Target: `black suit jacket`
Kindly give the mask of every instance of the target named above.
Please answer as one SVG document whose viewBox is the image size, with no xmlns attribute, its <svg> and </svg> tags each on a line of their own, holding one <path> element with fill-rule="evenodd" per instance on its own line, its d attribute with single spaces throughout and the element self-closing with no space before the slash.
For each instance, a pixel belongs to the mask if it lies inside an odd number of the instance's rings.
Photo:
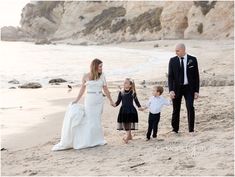
<svg viewBox="0 0 235 177">
<path fill-rule="evenodd" d="M 168 81 L 169 91 L 174 91 L 176 95 L 178 95 L 180 86 L 179 78 L 180 72 L 180 61 L 177 55 L 176 57 L 171 58 L 169 62 L 168 73 Z M 192 92 L 198 92 L 199 94 L 199 89 L 200 83 L 199 74 L 198 65 L 196 57 L 188 55 L 187 56 L 187 73 L 188 83 Z"/>
</svg>

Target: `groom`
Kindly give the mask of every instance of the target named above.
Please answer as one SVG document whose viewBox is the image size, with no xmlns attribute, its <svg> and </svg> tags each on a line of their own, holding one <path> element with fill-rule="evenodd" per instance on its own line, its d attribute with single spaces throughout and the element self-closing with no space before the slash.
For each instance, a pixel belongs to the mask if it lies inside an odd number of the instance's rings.
<svg viewBox="0 0 235 177">
<path fill-rule="evenodd" d="M 176 53 L 177 56 L 171 58 L 169 62 L 168 81 L 170 96 L 173 102 L 172 124 L 173 132 L 178 133 L 179 130 L 180 112 L 182 96 L 184 96 L 186 103 L 187 112 L 188 120 L 188 126 L 189 132 L 194 132 L 195 113 L 194 108 L 194 99 L 197 99 L 199 96 L 199 76 L 198 65 L 196 57 L 188 55 L 186 52 L 184 44 L 177 44 L 175 49 Z"/>
</svg>

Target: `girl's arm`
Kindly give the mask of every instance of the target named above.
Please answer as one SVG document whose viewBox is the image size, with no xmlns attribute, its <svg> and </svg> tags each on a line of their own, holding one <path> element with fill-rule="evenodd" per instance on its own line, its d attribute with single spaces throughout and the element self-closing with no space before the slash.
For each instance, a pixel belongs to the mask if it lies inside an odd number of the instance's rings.
<svg viewBox="0 0 235 177">
<path fill-rule="evenodd" d="M 139 109 L 141 106 L 137 97 L 136 93 L 134 95 L 134 99 L 135 103 Z"/>
<path fill-rule="evenodd" d="M 146 104 L 147 105 L 142 106 L 144 107 L 139 108 L 140 111 L 143 111 L 147 109 L 147 107 L 148 109 L 151 103 L 151 97 Z"/>
<path fill-rule="evenodd" d="M 119 105 L 122 99 L 121 92 L 119 92 L 117 100 L 114 104 L 115 107 Z"/>
<path fill-rule="evenodd" d="M 86 84 L 85 86 L 86 80 L 85 81 L 86 75 L 84 75 L 82 79 L 82 84 L 78 95 L 75 101 L 71 102 L 74 104 L 78 102 L 84 93 L 86 88 Z"/>
</svg>

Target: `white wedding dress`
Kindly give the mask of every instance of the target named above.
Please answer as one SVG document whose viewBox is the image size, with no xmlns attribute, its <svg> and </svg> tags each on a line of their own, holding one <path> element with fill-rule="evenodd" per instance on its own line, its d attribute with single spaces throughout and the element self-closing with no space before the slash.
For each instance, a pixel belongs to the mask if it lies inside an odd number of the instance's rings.
<svg viewBox="0 0 235 177">
<path fill-rule="evenodd" d="M 74 104 L 70 103 L 67 108 L 64 118 L 62 129 L 60 142 L 53 146 L 52 150 L 55 151 L 73 148 L 76 149 L 80 149 L 89 147 L 93 147 L 99 145 L 104 145 L 107 143 L 104 139 L 101 122 L 101 116 L 103 109 L 103 104 L 104 100 L 103 96 L 102 91 L 103 86 L 106 85 L 106 81 L 104 75 L 102 74 L 99 80 L 92 80 L 86 81 L 86 93 L 85 98 L 84 105 L 78 104 Z"/>
</svg>

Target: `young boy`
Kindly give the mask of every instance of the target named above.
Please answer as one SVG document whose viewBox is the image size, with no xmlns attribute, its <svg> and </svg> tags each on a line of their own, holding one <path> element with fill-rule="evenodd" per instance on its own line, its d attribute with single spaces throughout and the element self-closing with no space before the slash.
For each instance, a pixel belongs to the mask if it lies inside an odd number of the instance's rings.
<svg viewBox="0 0 235 177">
<path fill-rule="evenodd" d="M 152 137 L 155 138 L 157 137 L 158 125 L 160 119 L 160 115 L 162 107 L 165 105 L 170 105 L 171 103 L 171 101 L 166 99 L 162 96 L 161 96 L 163 92 L 163 87 L 159 86 L 154 86 L 153 89 L 152 93 L 153 95 L 149 100 L 146 105 L 146 106 L 139 109 L 140 110 L 142 111 L 148 108 L 150 108 L 149 109 L 148 128 L 146 136 L 146 141 L 150 140 L 150 137 L 153 130 L 153 134 Z"/>
</svg>

